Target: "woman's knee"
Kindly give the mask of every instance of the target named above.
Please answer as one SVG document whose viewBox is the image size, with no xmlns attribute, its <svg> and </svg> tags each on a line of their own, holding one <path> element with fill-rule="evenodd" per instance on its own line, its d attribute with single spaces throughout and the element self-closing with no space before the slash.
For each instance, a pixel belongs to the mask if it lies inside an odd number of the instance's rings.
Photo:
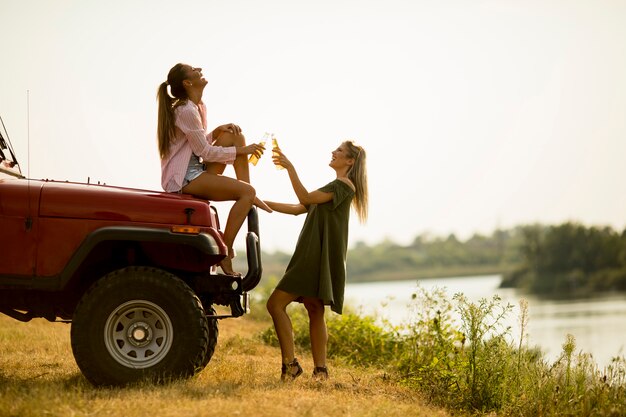
<svg viewBox="0 0 626 417">
<path fill-rule="evenodd" d="M 245 146 L 246 144 L 245 136 L 242 134 L 233 134 L 233 144 L 236 146 Z"/>
<path fill-rule="evenodd" d="M 317 299 L 313 299 L 315 300 L 305 300 L 304 303 L 306 309 L 310 317 L 319 316 L 323 316 L 324 314 L 324 305 L 321 300 Z"/>
<path fill-rule="evenodd" d="M 284 310 L 274 296 L 270 296 L 266 304 L 266 308 L 270 315 L 273 317 L 282 310 Z"/>
<path fill-rule="evenodd" d="M 221 146 L 245 146 L 246 144 L 245 138 L 243 134 L 238 134 L 227 132 L 223 132 L 217 139 L 215 142 L 216 145 Z"/>
<path fill-rule="evenodd" d="M 242 183 L 240 195 L 241 199 L 243 199 L 252 203 L 254 200 L 256 196 L 256 192 L 255 188 L 250 185 L 246 183 Z"/>
</svg>

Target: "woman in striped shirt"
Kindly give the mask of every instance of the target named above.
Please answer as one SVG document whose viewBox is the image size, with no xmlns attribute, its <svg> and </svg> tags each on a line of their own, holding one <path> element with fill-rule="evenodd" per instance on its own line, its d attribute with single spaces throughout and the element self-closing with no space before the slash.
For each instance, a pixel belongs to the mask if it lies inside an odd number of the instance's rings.
<svg viewBox="0 0 626 417">
<path fill-rule="evenodd" d="M 172 67 L 165 82 L 161 83 L 158 90 L 158 128 L 157 132 L 162 171 L 162 185 L 165 191 L 191 194 L 198 197 L 216 201 L 236 201 L 230 211 L 224 231 L 224 239 L 230 254 L 219 264 L 225 274 L 237 274 L 232 270 L 233 244 L 236 236 L 253 204 L 271 213 L 270 208 L 256 196 L 256 191 L 250 184 L 248 161 L 248 155 L 253 154 L 260 156 L 265 148 L 260 144 L 246 144 L 240 128 L 234 124 L 221 125 L 207 133 L 206 108 L 202 100 L 203 91 L 208 82 L 202 75 L 202 69 L 179 63 Z M 233 165 L 237 179 L 222 176 L 227 163 Z"/>
</svg>

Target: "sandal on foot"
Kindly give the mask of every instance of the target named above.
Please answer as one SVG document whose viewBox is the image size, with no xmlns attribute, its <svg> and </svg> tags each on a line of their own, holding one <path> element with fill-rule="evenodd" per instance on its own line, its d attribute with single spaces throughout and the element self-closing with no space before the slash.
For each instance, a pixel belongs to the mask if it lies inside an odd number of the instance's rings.
<svg viewBox="0 0 626 417">
<path fill-rule="evenodd" d="M 232 269 L 232 262 L 230 258 L 226 256 L 219 264 L 220 267 L 224 273 L 224 274 L 234 276 L 241 276 L 241 274 L 236 272 Z"/>
<path fill-rule="evenodd" d="M 292 362 L 286 364 L 284 363 L 282 364 L 281 373 L 281 380 L 284 381 L 294 380 L 303 373 L 303 369 L 298 362 L 296 357 Z"/>
<path fill-rule="evenodd" d="M 326 367 L 318 367 L 316 366 L 313 371 L 313 378 L 317 379 L 318 380 L 323 380 L 328 379 L 328 371 Z"/>
</svg>

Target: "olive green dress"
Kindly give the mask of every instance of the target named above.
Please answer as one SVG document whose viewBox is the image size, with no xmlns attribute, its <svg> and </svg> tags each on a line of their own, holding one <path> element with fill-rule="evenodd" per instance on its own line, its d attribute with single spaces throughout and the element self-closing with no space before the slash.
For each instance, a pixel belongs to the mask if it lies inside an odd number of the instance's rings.
<svg viewBox="0 0 626 417">
<path fill-rule="evenodd" d="M 322 204 L 309 206 L 306 219 L 296 245 L 295 251 L 288 265 L 284 276 L 277 286 L 278 289 L 303 297 L 312 297 L 321 299 L 325 305 L 330 305 L 331 309 L 338 314 L 342 313 L 346 275 L 346 260 L 348 236 L 348 227 L 351 202 L 355 193 L 349 185 L 341 180 L 337 179 L 318 190 L 333 194 L 333 200 Z"/>
</svg>

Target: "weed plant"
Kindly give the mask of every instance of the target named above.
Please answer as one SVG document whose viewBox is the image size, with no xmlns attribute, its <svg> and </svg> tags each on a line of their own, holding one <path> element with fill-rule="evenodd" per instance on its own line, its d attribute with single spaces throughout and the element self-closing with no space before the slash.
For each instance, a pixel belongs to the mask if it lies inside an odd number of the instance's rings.
<svg viewBox="0 0 626 417">
<path fill-rule="evenodd" d="M 442 288 L 429 292 L 418 286 L 411 305 L 411 319 L 406 325 L 393 327 L 387 323 L 379 324 L 376 319 L 349 311 L 343 315 L 328 315 L 327 322 L 329 335 L 328 354 L 334 360 L 346 361 L 353 365 L 381 368 L 434 404 L 455 411 L 480 415 L 527 416 L 626 416 L 626 361 L 623 356 L 615 357 L 609 366 L 600 370 L 589 354 L 577 352 L 575 337 L 569 334 L 563 344 L 561 356 L 553 363 L 548 363 L 538 349 L 527 347 L 528 305 L 523 299 L 520 304 L 519 343 L 512 343 L 512 329 L 503 327 L 504 318 L 511 313 L 513 306 L 506 304 L 498 297 L 471 302 L 460 293 L 450 299 Z M 290 307 L 296 345 L 303 350 L 309 349 L 308 320 L 304 308 L 297 306 Z M 271 327 L 261 333 L 261 337 L 267 344 L 278 345 L 274 331 Z"/>
</svg>

